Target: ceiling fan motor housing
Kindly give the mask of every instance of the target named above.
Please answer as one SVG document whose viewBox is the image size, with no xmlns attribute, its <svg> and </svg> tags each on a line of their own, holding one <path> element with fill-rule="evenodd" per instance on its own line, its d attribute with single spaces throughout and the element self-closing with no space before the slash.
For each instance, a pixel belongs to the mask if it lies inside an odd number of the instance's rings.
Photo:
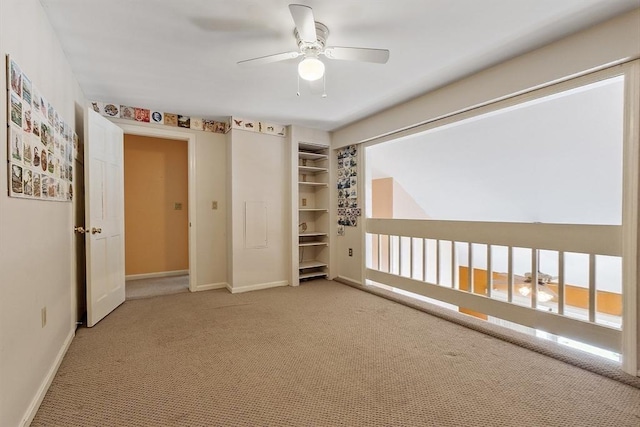
<svg viewBox="0 0 640 427">
<path fill-rule="evenodd" d="M 315 27 L 316 31 L 317 39 L 316 41 L 311 43 L 303 41 L 300 37 L 297 28 L 294 29 L 294 33 L 298 46 L 302 53 L 306 55 L 308 51 L 316 56 L 323 51 L 326 46 L 326 41 L 329 35 L 329 31 L 327 26 L 319 22 L 315 22 Z"/>
</svg>

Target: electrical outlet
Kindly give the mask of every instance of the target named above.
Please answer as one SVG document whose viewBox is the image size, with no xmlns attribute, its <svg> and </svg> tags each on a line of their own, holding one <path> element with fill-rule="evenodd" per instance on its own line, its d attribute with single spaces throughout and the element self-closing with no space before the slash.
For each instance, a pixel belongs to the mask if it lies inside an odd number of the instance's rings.
<svg viewBox="0 0 640 427">
<path fill-rule="evenodd" d="M 218 208 L 218 202 L 216 201 L 212 201 L 212 210 L 217 210 Z"/>
<path fill-rule="evenodd" d="M 47 321 L 47 315 L 46 306 L 41 309 L 41 319 L 42 327 L 43 329 L 46 325 Z"/>
<path fill-rule="evenodd" d="M 349 247 L 348 252 L 349 257 L 352 257 L 353 255 L 353 250 L 354 249 L 350 248 Z"/>
<path fill-rule="evenodd" d="M 306 198 L 302 198 L 302 205 L 303 207 L 307 206 L 307 200 Z"/>
</svg>

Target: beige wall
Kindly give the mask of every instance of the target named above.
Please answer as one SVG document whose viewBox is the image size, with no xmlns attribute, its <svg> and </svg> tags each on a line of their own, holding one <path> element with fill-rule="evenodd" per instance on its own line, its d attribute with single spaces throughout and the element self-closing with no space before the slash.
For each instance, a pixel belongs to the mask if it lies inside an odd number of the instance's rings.
<svg viewBox="0 0 640 427">
<path fill-rule="evenodd" d="M 228 144 L 230 167 L 229 203 L 230 213 L 230 255 L 229 266 L 230 288 L 234 293 L 264 287 L 289 284 L 290 274 L 290 260 L 287 254 L 291 252 L 290 237 L 290 222 L 289 205 L 290 201 L 289 172 L 287 165 L 289 160 L 289 146 L 286 138 L 238 130 L 231 130 Z M 245 202 L 264 202 L 267 210 L 267 246 L 260 248 L 250 248 L 245 245 Z"/>
<path fill-rule="evenodd" d="M 82 136 L 85 99 L 38 0 L 0 0 L 0 51 L 3 55 L 2 64 L 0 115 L 2 126 L 0 133 L 0 369 L 0 426 L 19 426 L 31 414 L 30 409 L 37 408 L 39 393 L 46 390 L 47 378 L 73 334 L 75 327 L 75 271 L 72 267 L 73 242 L 72 203 L 14 199 L 7 196 L 6 117 L 6 71 L 4 55 L 9 54 L 15 59 L 44 96 L 52 103 L 61 115 Z M 47 325 L 41 327 L 41 310 L 47 307 Z"/>
<path fill-rule="evenodd" d="M 125 269 L 126 275 L 166 272 L 188 269 L 188 180 L 187 141 L 174 140 L 125 134 L 124 141 L 125 209 Z M 180 205 L 178 210 L 176 204 Z"/>
</svg>

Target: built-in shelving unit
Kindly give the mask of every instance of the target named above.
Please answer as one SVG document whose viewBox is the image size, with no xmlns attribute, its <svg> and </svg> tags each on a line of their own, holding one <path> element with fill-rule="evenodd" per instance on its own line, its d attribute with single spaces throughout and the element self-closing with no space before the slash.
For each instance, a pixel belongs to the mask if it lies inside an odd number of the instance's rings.
<svg viewBox="0 0 640 427">
<path fill-rule="evenodd" d="M 305 142 L 297 142 L 297 149 L 297 189 L 298 237 L 297 241 L 298 261 L 298 281 L 328 276 L 329 248 L 329 146 Z"/>
</svg>

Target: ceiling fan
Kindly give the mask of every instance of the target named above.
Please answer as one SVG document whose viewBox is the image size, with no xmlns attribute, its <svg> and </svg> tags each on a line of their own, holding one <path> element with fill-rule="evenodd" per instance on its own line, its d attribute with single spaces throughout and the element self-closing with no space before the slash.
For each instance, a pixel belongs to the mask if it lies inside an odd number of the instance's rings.
<svg viewBox="0 0 640 427">
<path fill-rule="evenodd" d="M 299 50 L 270 55 L 241 61 L 237 65 L 260 65 L 297 58 L 301 56 L 305 57 L 298 63 L 298 74 L 300 78 L 311 82 L 324 78 L 325 64 L 318 58 L 322 56 L 331 59 L 369 62 L 385 64 L 389 58 L 389 50 L 364 48 L 327 46 L 326 42 L 329 35 L 329 30 L 327 26 L 315 20 L 312 8 L 298 4 L 290 4 L 289 7 L 295 26 L 294 32 Z"/>
</svg>

